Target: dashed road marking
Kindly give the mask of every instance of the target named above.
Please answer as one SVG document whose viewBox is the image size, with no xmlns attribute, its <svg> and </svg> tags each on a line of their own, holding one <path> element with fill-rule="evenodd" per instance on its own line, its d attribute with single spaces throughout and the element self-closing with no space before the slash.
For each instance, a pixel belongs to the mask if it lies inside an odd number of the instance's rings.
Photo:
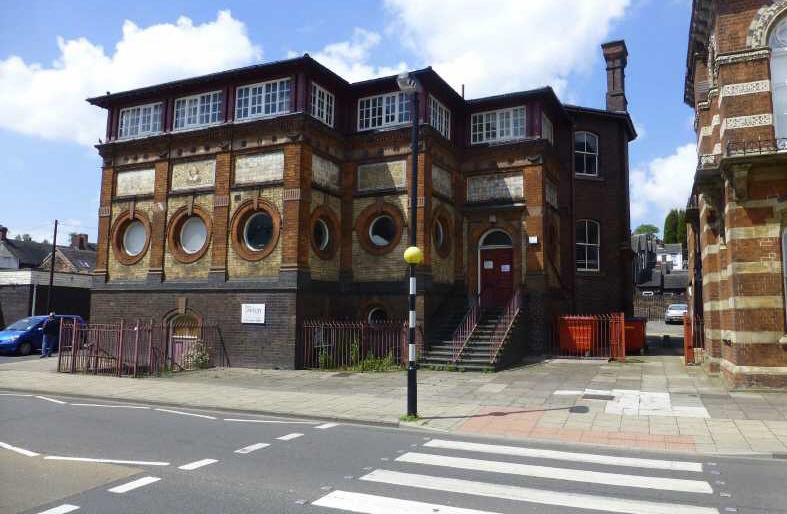
<svg viewBox="0 0 787 514">
<path fill-rule="evenodd" d="M 11 451 L 30 457 L 35 457 L 39 455 L 38 453 L 11 445 L 0 441 L 0 448 L 4 448 Z"/>
<path fill-rule="evenodd" d="M 207 415 L 193 413 L 175 410 L 159 408 L 155 408 L 154 410 L 161 412 L 181 415 L 201 418 L 214 420 L 218 419 L 216 417 Z"/>
<path fill-rule="evenodd" d="M 303 436 L 305 434 L 299 433 L 292 433 L 277 438 L 278 440 L 287 441 Z"/>
<path fill-rule="evenodd" d="M 325 423 L 321 425 L 315 427 L 315 429 L 327 429 L 332 428 L 338 426 L 338 423 Z"/>
<path fill-rule="evenodd" d="M 139 465 L 148 466 L 169 466 L 170 462 L 150 461 L 143 461 L 121 460 L 112 459 L 94 458 L 73 457 L 63 456 L 47 456 L 43 459 L 48 460 L 72 461 L 79 462 L 103 463 L 114 464 Z"/>
<path fill-rule="evenodd" d="M 217 462 L 219 461 L 215 459 L 203 459 L 180 466 L 179 465 L 178 469 L 183 470 L 188 470 L 188 471 L 197 469 Z"/>
<path fill-rule="evenodd" d="M 32 394 L 12 393 L 0 393 L 0 396 L 4 396 L 21 397 L 29 397 L 33 396 Z"/>
<path fill-rule="evenodd" d="M 107 408 L 115 408 L 138 409 L 143 409 L 148 410 L 151 408 L 147 406 L 127 405 L 101 404 L 82 403 L 71 403 L 72 406 L 92 407 Z"/>
<path fill-rule="evenodd" d="M 238 422 L 253 423 L 276 424 L 300 424 L 315 425 L 318 424 L 314 422 L 302 421 L 295 421 L 273 420 L 245 419 L 227 418 L 222 419 L 227 422 Z"/>
<path fill-rule="evenodd" d="M 233 453 L 244 454 L 251 453 L 251 452 L 270 446 L 269 444 L 265 443 L 256 443 L 237 450 Z"/>
<path fill-rule="evenodd" d="M 45 511 L 40 512 L 39 514 L 65 514 L 79 509 L 80 507 L 74 505 L 68 504 L 64 504 L 57 507 L 52 508 Z"/>
<path fill-rule="evenodd" d="M 36 395 L 36 398 L 55 403 L 60 404 L 67 404 L 67 402 L 52 398 L 44 396 Z"/>
<path fill-rule="evenodd" d="M 158 477 L 148 476 L 112 488 L 107 491 L 114 493 L 122 494 L 141 487 L 154 483 L 162 479 Z"/>
</svg>

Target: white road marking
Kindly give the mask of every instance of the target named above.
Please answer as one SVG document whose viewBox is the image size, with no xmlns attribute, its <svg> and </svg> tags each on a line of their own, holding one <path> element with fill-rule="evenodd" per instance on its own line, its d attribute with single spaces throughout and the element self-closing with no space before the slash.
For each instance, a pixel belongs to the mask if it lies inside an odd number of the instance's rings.
<svg viewBox="0 0 787 514">
<path fill-rule="evenodd" d="M 160 408 L 155 408 L 156 411 L 174 414 L 189 416 L 202 418 L 207 419 L 216 420 L 217 418 L 213 416 L 206 415 L 187 412 Z"/>
<path fill-rule="evenodd" d="M 515 486 L 399 472 L 378 469 L 360 478 L 360 480 L 440 491 L 472 495 L 548 505 L 554 505 L 573 508 L 633 514 L 720 514 L 717 508 L 646 501 L 549 490 L 528 488 Z"/>
<path fill-rule="evenodd" d="M 583 391 L 575 390 L 557 390 L 552 393 L 553 395 L 560 396 L 579 396 L 583 394 Z"/>
<path fill-rule="evenodd" d="M 65 514 L 79 509 L 79 507 L 74 505 L 64 504 L 57 507 L 40 512 L 39 514 Z"/>
<path fill-rule="evenodd" d="M 332 428 L 338 426 L 338 423 L 325 423 L 321 425 L 315 427 L 315 429 L 327 429 Z"/>
<path fill-rule="evenodd" d="M 0 441 L 0 448 L 4 448 L 11 451 L 30 457 L 34 457 L 40 454 L 32 451 L 17 447 L 11 445 Z"/>
<path fill-rule="evenodd" d="M 5 396 L 24 397 L 30 397 L 34 395 L 30 394 L 12 393 L 0 393 L 0 396 Z"/>
<path fill-rule="evenodd" d="M 194 470 L 199 468 L 205 466 L 218 462 L 218 460 L 214 459 L 204 459 L 179 466 L 178 469 L 183 470 Z"/>
<path fill-rule="evenodd" d="M 169 462 L 151 461 L 143 461 L 121 460 L 112 459 L 90 458 L 59 456 L 45 456 L 44 460 L 54 460 L 99 463 L 118 464 L 135 465 L 158 466 L 167 466 L 171 464 Z"/>
<path fill-rule="evenodd" d="M 151 476 L 147 476 L 112 488 L 107 491 L 114 493 L 122 494 L 135 489 L 154 483 L 161 480 L 161 478 Z"/>
<path fill-rule="evenodd" d="M 224 421 L 229 422 L 236 422 L 257 423 L 280 424 L 297 424 L 316 425 L 316 422 L 300 421 L 269 420 L 249 419 L 245 419 L 225 418 Z"/>
<path fill-rule="evenodd" d="M 39 399 L 45 400 L 51 402 L 59 404 L 66 404 L 67 402 L 52 398 L 44 396 L 36 395 L 35 397 Z"/>
<path fill-rule="evenodd" d="M 277 438 L 278 440 L 287 441 L 303 436 L 305 434 L 297 433 L 292 433 Z"/>
<path fill-rule="evenodd" d="M 403 513 L 414 514 L 433 514 L 437 512 L 441 514 L 495 514 L 489 511 L 481 511 L 473 509 L 468 509 L 437 504 L 425 503 L 420 502 L 366 494 L 337 490 L 311 503 L 318 506 L 366 514 L 399 514 Z"/>
<path fill-rule="evenodd" d="M 116 408 L 139 409 L 151 409 L 147 406 L 125 405 L 102 404 L 80 403 L 71 403 L 72 406 L 94 407 L 107 408 Z"/>
<path fill-rule="evenodd" d="M 251 452 L 270 446 L 269 444 L 265 443 L 257 443 L 237 450 L 233 453 L 244 454 L 251 453 Z"/>
<path fill-rule="evenodd" d="M 709 483 L 705 481 L 631 475 L 563 468 L 539 466 L 496 461 L 473 459 L 409 452 L 395 459 L 396 461 L 477 471 L 508 474 L 558 480 L 626 487 L 631 487 L 706 494 L 712 494 L 713 490 Z"/>
<path fill-rule="evenodd" d="M 703 472 L 703 463 L 684 461 L 677 461 L 650 459 L 622 457 L 605 455 L 569 452 L 541 449 L 467 442 L 433 439 L 423 445 L 427 447 L 506 455 L 521 457 L 526 457 L 591 463 L 608 465 L 677 471 Z"/>
</svg>

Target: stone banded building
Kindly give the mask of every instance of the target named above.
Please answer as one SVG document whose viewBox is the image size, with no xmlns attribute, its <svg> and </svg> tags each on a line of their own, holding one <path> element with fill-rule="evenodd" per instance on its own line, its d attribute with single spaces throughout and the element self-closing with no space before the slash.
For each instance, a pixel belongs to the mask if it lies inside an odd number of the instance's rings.
<svg viewBox="0 0 787 514">
<path fill-rule="evenodd" d="M 689 260 L 693 317 L 704 320 L 704 364 L 711 372 L 721 372 L 728 383 L 735 387 L 787 387 L 787 339 L 785 325 L 785 266 L 787 262 L 787 153 L 787 28 L 787 2 L 759 0 L 694 0 L 688 45 L 685 102 L 695 110 L 695 124 L 698 140 L 698 163 L 686 217 L 689 221 Z"/>
<path fill-rule="evenodd" d="M 627 143 L 635 137 L 624 94 L 625 44 L 621 41 L 602 46 L 609 78 L 606 110 L 563 105 L 549 87 L 466 101 L 429 67 L 412 73 L 424 88 L 419 100 L 418 205 L 417 227 L 410 224 L 408 210 L 411 120 L 410 98 L 398 91 L 396 76 L 349 83 L 307 55 L 88 99 L 107 112 L 106 137 L 97 148 L 103 160 L 99 216 L 99 243 L 91 319 L 201 320 L 220 324 L 232 365 L 291 368 L 299 366 L 297 328 L 303 319 L 405 319 L 407 310 L 407 268 L 402 257 L 410 229 L 415 231 L 426 260 L 419 266 L 418 317 L 428 331 L 451 310 L 462 312 L 481 291 L 491 292 L 490 302 L 503 305 L 517 289 L 525 292 L 524 337 L 511 343 L 535 353 L 545 353 L 551 316 L 561 312 L 604 313 L 631 309 Z M 265 323 L 242 323 L 243 305 L 265 306 Z"/>
</svg>

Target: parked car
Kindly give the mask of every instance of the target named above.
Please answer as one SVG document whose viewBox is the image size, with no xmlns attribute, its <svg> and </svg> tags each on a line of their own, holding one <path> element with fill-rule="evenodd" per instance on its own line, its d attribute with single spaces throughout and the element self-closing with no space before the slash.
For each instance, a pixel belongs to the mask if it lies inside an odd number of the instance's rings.
<svg viewBox="0 0 787 514">
<path fill-rule="evenodd" d="M 652 291 L 643 291 L 642 293 L 642 297 L 651 297 L 655 296 L 655 293 Z"/>
<path fill-rule="evenodd" d="M 40 351 L 43 341 L 43 326 L 48 316 L 31 316 L 19 320 L 13 323 L 0 332 L 0 353 L 13 353 L 21 355 L 28 355 L 34 351 Z M 72 320 L 77 319 L 81 325 L 85 321 L 79 316 L 73 315 L 55 315 L 58 320 Z M 54 350 L 58 350 L 57 345 Z"/>
<path fill-rule="evenodd" d="M 668 306 L 665 312 L 665 323 L 670 324 L 668 323 L 677 322 L 682 323 L 684 315 L 688 313 L 688 308 L 687 304 L 672 304 Z"/>
</svg>

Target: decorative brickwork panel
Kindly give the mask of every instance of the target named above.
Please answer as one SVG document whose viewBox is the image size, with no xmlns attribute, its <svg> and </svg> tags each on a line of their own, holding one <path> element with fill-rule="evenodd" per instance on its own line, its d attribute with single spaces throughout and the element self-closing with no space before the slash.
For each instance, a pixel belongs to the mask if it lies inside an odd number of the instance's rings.
<svg viewBox="0 0 787 514">
<path fill-rule="evenodd" d="M 393 161 L 369 164 L 362 165 L 358 167 L 358 191 L 364 191 L 381 189 L 402 188 L 406 187 L 406 171 L 407 169 L 406 160 L 400 160 L 398 161 Z"/>
<path fill-rule="evenodd" d="M 148 269 L 148 260 L 150 249 L 147 252 L 136 264 L 127 265 L 120 262 L 112 251 L 108 252 L 108 280 L 113 281 L 128 281 L 143 280 L 146 278 Z M 110 227 L 120 215 L 131 209 L 132 201 L 125 201 L 112 203 L 112 210 Z M 153 216 L 154 206 L 154 202 L 150 200 L 134 201 L 134 210 L 143 214 L 150 218 Z M 111 238 L 115 234 L 110 234 Z"/>
<path fill-rule="evenodd" d="M 451 172 L 437 166 L 432 165 L 432 185 L 435 192 L 439 193 L 448 198 L 453 198 L 452 176 Z"/>
<path fill-rule="evenodd" d="M 284 162 L 284 155 L 282 150 L 271 152 L 240 155 L 235 158 L 235 184 L 241 184 L 265 182 L 277 181 L 283 179 Z"/>
<path fill-rule="evenodd" d="M 356 281 L 378 281 L 403 280 L 407 272 L 407 267 L 403 260 L 403 252 L 407 248 L 409 239 L 408 226 L 408 195 L 394 195 L 382 197 L 383 201 L 397 206 L 403 215 L 405 225 L 398 245 L 389 252 L 383 255 L 373 255 L 363 248 L 358 239 L 363 235 L 353 230 L 352 238 L 353 276 Z M 362 198 L 353 202 L 353 226 L 355 227 L 359 215 L 364 209 L 377 202 L 377 198 Z"/>
<path fill-rule="evenodd" d="M 173 191 L 213 186 L 215 179 L 215 159 L 191 161 L 177 163 L 173 165 L 171 182 Z"/>
<path fill-rule="evenodd" d="M 164 257 L 165 275 L 167 279 L 176 279 L 205 280 L 208 275 L 211 264 L 211 254 L 213 242 L 210 232 L 209 235 L 208 247 L 200 259 L 190 263 L 179 262 L 174 258 L 172 249 L 169 244 L 169 237 L 167 239 Z M 188 205 L 191 201 L 191 195 L 179 196 L 168 199 L 167 214 L 167 231 L 172 230 L 173 226 L 171 222 L 173 216 L 180 208 Z M 212 213 L 214 199 L 212 194 L 195 195 L 193 205 L 201 207 L 207 212 Z M 175 238 L 179 239 L 180 235 L 175 233 Z"/>
<path fill-rule="evenodd" d="M 319 257 L 310 244 L 309 247 L 309 266 L 312 279 L 317 280 L 325 280 L 334 281 L 338 280 L 340 263 L 340 256 L 337 250 L 330 259 L 323 259 Z M 341 215 L 341 202 L 339 198 L 317 191 L 313 191 L 311 206 L 313 211 L 320 206 L 324 206 L 330 209 L 337 217 Z M 334 229 L 338 229 L 330 235 L 331 238 L 340 238 L 339 230 L 341 225 Z M 309 238 L 313 237 L 313 225 L 308 232 Z"/>
<path fill-rule="evenodd" d="M 151 168 L 149 169 L 133 170 L 118 172 L 117 177 L 116 191 L 115 195 L 118 197 L 143 195 L 152 194 L 154 190 L 155 169 Z"/>
<path fill-rule="evenodd" d="M 312 163 L 313 179 L 314 183 L 334 191 L 338 190 L 340 186 L 340 170 L 339 165 L 332 161 L 324 158 L 316 154 L 312 154 Z"/>
<path fill-rule="evenodd" d="M 467 196 L 469 202 L 480 202 L 494 200 L 521 200 L 524 196 L 524 191 L 523 178 L 521 173 L 512 173 L 510 174 L 498 174 L 469 177 L 467 180 Z"/>
<path fill-rule="evenodd" d="M 551 206 L 555 208 L 559 208 L 558 201 L 558 190 L 554 183 L 550 180 L 546 180 L 546 186 L 545 191 L 546 203 Z"/>
</svg>

